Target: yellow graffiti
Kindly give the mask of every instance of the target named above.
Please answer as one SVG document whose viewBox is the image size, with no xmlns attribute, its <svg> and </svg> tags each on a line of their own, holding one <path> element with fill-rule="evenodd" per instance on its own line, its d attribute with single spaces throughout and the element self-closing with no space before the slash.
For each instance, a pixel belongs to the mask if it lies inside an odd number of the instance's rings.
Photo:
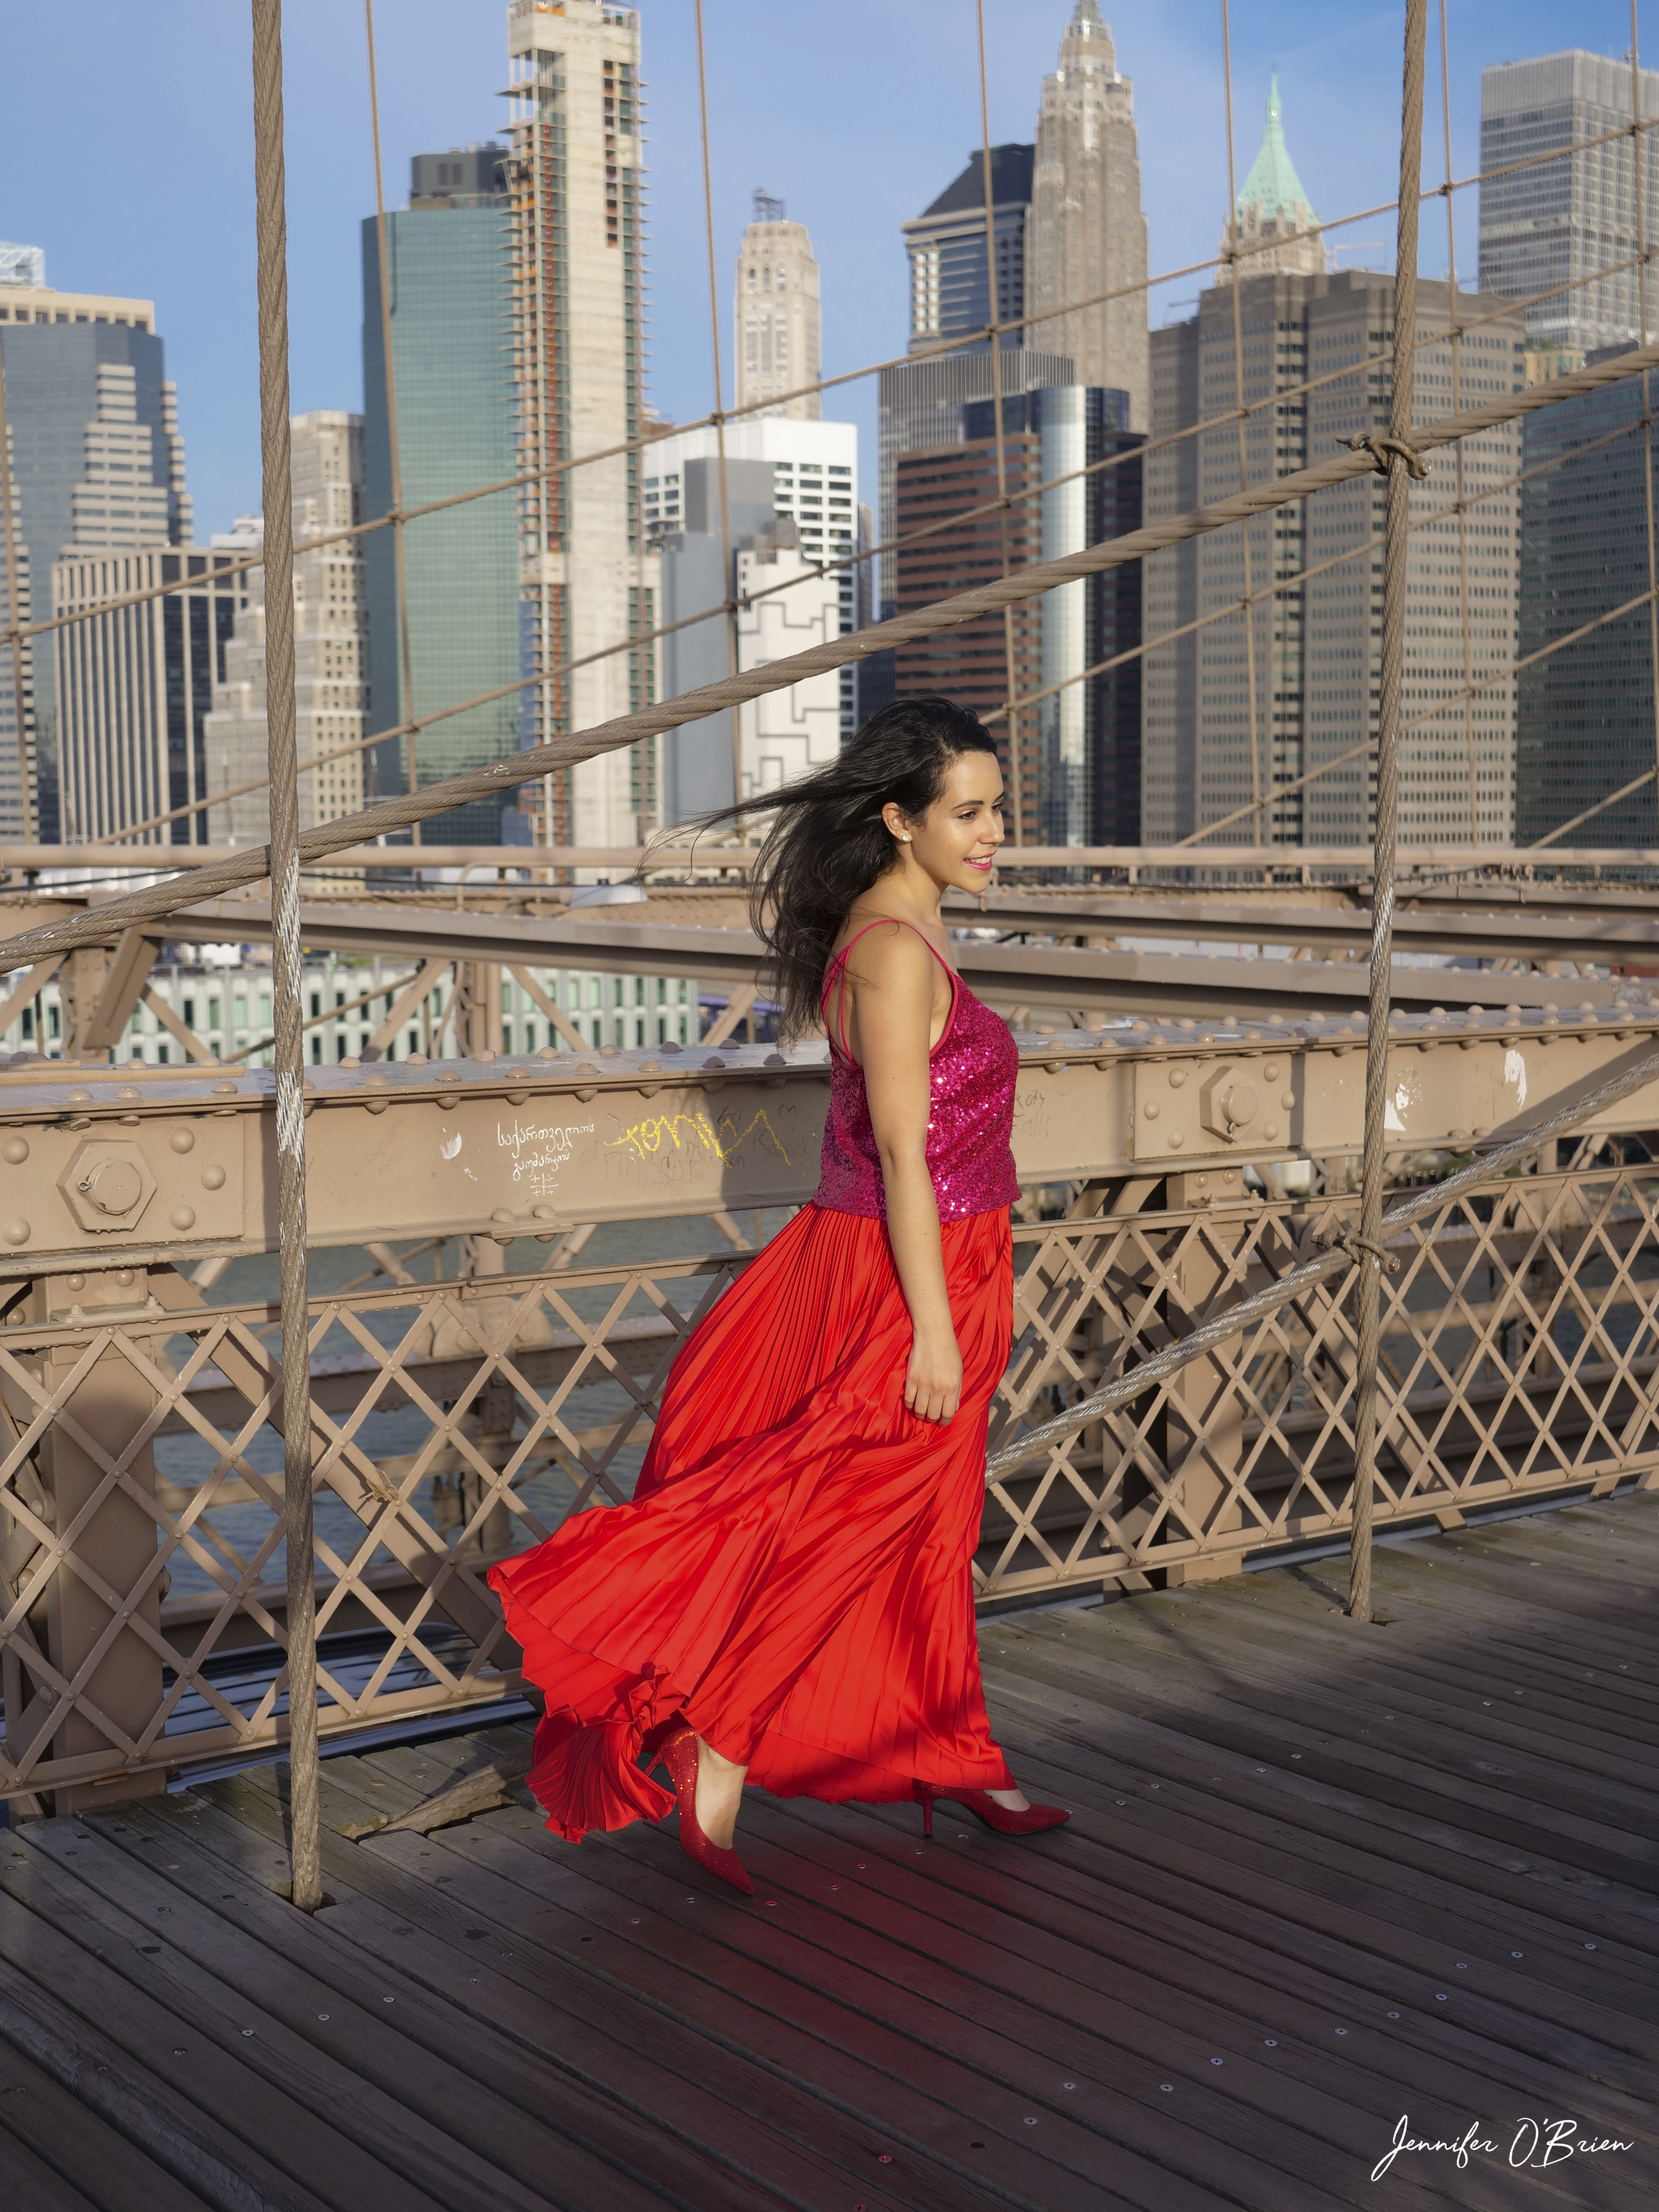
<svg viewBox="0 0 1659 2212">
<path fill-rule="evenodd" d="M 698 1146 L 724 1164 L 757 1128 L 761 1128 L 787 1166 L 790 1158 L 763 1108 L 756 1110 L 747 1127 L 739 1132 L 731 1116 L 724 1116 L 717 1125 L 704 1114 L 678 1114 L 648 1117 L 628 1128 L 617 1139 L 606 1140 L 606 1148 L 630 1147 L 641 1161 L 662 1153 L 671 1144 L 675 1152 Z"/>
</svg>

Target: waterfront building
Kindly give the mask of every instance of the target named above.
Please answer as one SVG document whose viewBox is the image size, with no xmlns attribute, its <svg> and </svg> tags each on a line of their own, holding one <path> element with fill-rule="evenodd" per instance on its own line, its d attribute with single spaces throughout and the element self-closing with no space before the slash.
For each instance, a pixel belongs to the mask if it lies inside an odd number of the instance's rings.
<svg viewBox="0 0 1659 2212">
<path fill-rule="evenodd" d="M 291 424 L 296 738 L 300 762 L 321 758 L 325 764 L 299 778 L 300 820 L 302 828 L 360 811 L 364 803 L 363 752 L 356 748 L 365 732 L 369 641 L 362 537 L 320 545 L 312 542 L 363 520 L 363 418 L 341 410 L 319 410 L 295 417 Z M 246 597 L 223 652 L 224 671 L 204 726 L 209 794 L 229 792 L 265 775 L 267 762 L 264 570 L 256 568 L 245 574 Z M 209 842 L 257 845 L 269 839 L 269 793 L 261 788 L 210 806 Z M 258 551 L 263 539 L 260 518 L 242 518 L 234 533 L 214 540 L 215 550 Z"/>
<path fill-rule="evenodd" d="M 512 145 L 509 270 L 518 466 L 544 474 L 520 497 L 520 574 L 525 669 L 544 679 L 523 695 L 526 744 L 594 726 L 647 704 L 654 695 L 657 562 L 647 546 L 640 485 L 647 465 L 635 442 L 644 434 L 645 204 L 640 14 L 603 0 L 564 0 L 559 8 L 512 0 L 508 11 Z M 526 795 L 541 837 L 593 847 L 634 846 L 659 819 L 659 740 L 609 752 L 548 779 Z"/>
<path fill-rule="evenodd" d="M 1577 353 L 1641 343 L 1641 252 L 1652 246 L 1659 209 L 1659 134 L 1649 129 L 1634 143 L 1631 135 L 1634 88 L 1629 59 L 1571 50 L 1488 66 L 1482 70 L 1480 210 L 1479 276 L 1480 289 L 1524 302 L 1528 340 L 1531 348 Z M 1659 118 L 1659 71 L 1640 70 L 1642 119 Z M 1641 224 L 1638 222 L 1636 143 L 1641 146 Z M 1579 149 L 1552 161 L 1537 157 L 1571 144 Z M 1604 266 L 1615 273 L 1593 277 Z"/>
<path fill-rule="evenodd" d="M 722 522 L 719 444 L 713 427 L 670 434 L 647 448 L 644 491 L 648 541 L 659 550 L 664 636 L 659 651 L 665 696 L 727 675 L 734 641 L 739 668 L 751 667 L 854 629 L 859 623 L 857 432 L 852 424 L 769 416 L 727 423 L 725 436 L 729 524 Z M 745 705 L 738 710 L 744 793 L 769 788 L 828 760 L 855 726 L 860 706 L 853 672 L 841 670 Z M 678 823 L 732 800 L 734 736 L 729 713 L 685 726 L 663 740 L 664 818 Z M 723 601 L 729 594 L 740 602 L 731 639 L 724 615 L 675 631 L 671 626 Z"/>
<path fill-rule="evenodd" d="M 1263 142 L 1237 195 L 1234 218 L 1224 229 L 1218 251 L 1224 256 L 1235 249 L 1246 256 L 1241 264 L 1241 274 L 1247 278 L 1279 272 L 1316 276 L 1326 269 L 1326 256 L 1319 222 L 1295 168 L 1285 139 L 1276 74 L 1271 79 Z M 1231 267 L 1224 258 L 1217 281 L 1224 285 L 1231 281 Z"/>
<path fill-rule="evenodd" d="M 1648 591 L 1648 518 L 1652 448 L 1643 433 L 1643 381 L 1630 379 L 1543 410 L 1524 425 L 1518 654 L 1522 659 Z M 1516 837 L 1523 845 L 1551 835 L 1652 768 L 1656 744 L 1650 609 L 1639 606 L 1518 672 Z M 1650 848 L 1659 839 L 1659 814 L 1651 782 L 1593 817 L 1569 842 Z"/>
<path fill-rule="evenodd" d="M 1264 811 L 1234 821 L 1217 842 L 1313 845 L 1369 843 L 1375 820 L 1374 774 L 1363 754 L 1298 791 L 1283 788 L 1376 734 L 1385 480 L 1367 477 L 1249 525 L 1253 615 L 1218 613 L 1246 592 L 1243 532 L 1236 526 L 1150 556 L 1145 565 L 1144 621 L 1147 638 L 1214 617 L 1146 655 L 1143 679 L 1143 837 L 1168 844 L 1262 799 Z M 1398 819 L 1401 846 L 1511 842 L 1515 805 L 1515 690 L 1512 675 L 1516 618 L 1519 428 L 1503 424 L 1462 442 L 1468 541 L 1459 549 L 1457 458 L 1450 448 L 1431 457 L 1429 477 L 1410 489 L 1413 518 L 1446 511 L 1414 538 L 1408 568 L 1405 691 Z M 1349 370 L 1310 393 L 1256 408 L 1245 420 L 1245 479 L 1251 483 L 1295 472 L 1354 431 L 1387 429 L 1393 277 L 1347 270 L 1334 275 L 1285 272 L 1240 280 L 1247 406 L 1335 370 Z M 1152 334 L 1152 447 L 1145 459 L 1147 524 L 1236 492 L 1240 482 L 1237 427 L 1224 417 L 1235 403 L 1233 295 L 1219 285 L 1204 293 L 1195 318 Z M 1466 407 L 1522 385 L 1525 336 L 1521 315 L 1480 295 L 1459 294 L 1457 323 L 1482 323 L 1461 339 L 1460 394 Z M 1426 421 L 1451 410 L 1450 342 L 1419 350 L 1414 384 L 1416 419 Z M 1445 283 L 1424 281 L 1419 288 L 1419 337 L 1447 331 L 1453 307 Z M 1301 584 L 1300 571 L 1370 541 L 1372 549 Z M 1201 419 L 1218 426 L 1193 438 L 1158 442 Z M 1461 598 L 1465 552 L 1469 583 L 1467 659 Z M 1495 678 L 1473 701 L 1461 699 L 1467 683 Z"/>
<path fill-rule="evenodd" d="M 1061 42 L 1056 73 L 1045 78 L 1036 127 L 1028 256 L 1028 311 L 1035 319 L 1024 336 L 1031 349 L 1072 358 L 1080 386 L 1124 390 L 1129 398 L 1129 428 L 1145 431 L 1148 405 L 1147 245 L 1131 81 L 1118 73 L 1115 45 L 1095 0 L 1078 0 Z"/>
<path fill-rule="evenodd" d="M 501 147 L 487 145 L 413 157 L 410 206 L 386 215 L 393 377 L 403 503 L 407 509 L 514 477 L 518 467 L 511 385 L 509 258 L 512 232 Z M 521 700 L 510 688 L 521 671 L 516 493 L 511 489 L 410 522 L 404 532 L 410 682 L 405 685 L 392 530 L 373 531 L 362 539 L 368 617 L 368 732 L 387 730 L 493 691 L 503 695 L 421 728 L 416 771 L 422 785 L 514 751 L 520 743 Z M 364 394 L 362 506 L 371 518 L 392 509 L 392 483 L 377 221 L 362 223 Z M 423 823 L 422 838 L 445 843 L 500 843 L 502 804 L 490 799 L 457 809 Z M 397 737 L 365 757 L 366 790 L 384 794 L 407 789 L 409 741 Z"/>
<path fill-rule="evenodd" d="M 819 392 L 799 388 L 817 384 L 822 374 L 820 274 L 806 227 L 787 220 L 784 201 L 757 189 L 754 195 L 754 214 L 738 254 L 734 310 L 735 403 L 738 411 L 764 403 L 766 413 L 807 422 L 817 422 L 822 412 Z"/>
<path fill-rule="evenodd" d="M 112 1057 L 162 1066 L 240 1056 L 252 1066 L 272 1065 L 273 986 L 269 950 L 253 945 L 185 945 L 149 973 L 147 998 L 135 1008 Z M 627 975 L 527 964 L 526 971 L 592 1050 L 697 1042 L 700 1018 L 699 984 L 684 976 Z M 401 955 L 366 957 L 331 951 L 306 957 L 301 993 L 306 1060 L 315 1066 L 363 1058 L 420 962 Z M 387 1060 L 459 1058 L 457 984 L 453 969 L 441 977 L 383 1050 Z M 501 1051 L 510 1053 L 573 1050 L 572 1042 L 519 979 L 500 970 Z M 56 976 L 18 1011 L 0 1039 L 0 1048 L 62 1057 L 65 1023 L 62 980 Z M 180 1030 L 199 1048 L 193 1054 Z"/>
<path fill-rule="evenodd" d="M 174 388 L 165 376 L 164 349 L 149 301 L 53 289 L 46 283 L 44 257 L 37 247 L 9 246 L 0 277 L 0 353 L 3 354 L 20 588 L 37 620 L 51 614 L 52 567 L 67 551 L 109 544 L 125 550 L 188 544 L 192 531 Z M 56 654 L 49 636 L 35 642 L 23 740 L 33 749 L 40 835 L 51 842 L 64 834 L 59 804 L 59 708 Z"/>
</svg>

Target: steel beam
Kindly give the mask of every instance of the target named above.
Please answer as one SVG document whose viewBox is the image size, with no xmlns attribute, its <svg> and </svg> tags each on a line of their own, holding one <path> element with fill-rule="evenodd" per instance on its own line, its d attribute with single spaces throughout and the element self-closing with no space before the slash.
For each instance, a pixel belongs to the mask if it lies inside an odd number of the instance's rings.
<svg viewBox="0 0 1659 2212">
<path fill-rule="evenodd" d="M 431 957 L 436 953 L 509 965 L 538 964 L 622 973 L 682 975 L 726 987 L 755 983 L 765 950 L 750 930 L 623 921 L 607 908 L 523 916 L 389 906 L 330 906 L 310 902 L 301 908 L 306 945 L 370 954 Z M 1364 975 L 1353 964 L 1146 953 L 1048 945 L 994 945 L 967 939 L 956 946 L 957 969 L 975 993 L 998 1004 L 1115 1012 L 1163 1012 L 1176 1005 L 1200 1017 L 1264 1019 L 1291 1012 L 1322 1016 L 1347 1012 L 1363 994 Z M 1516 981 L 1470 970 L 1399 968 L 1394 973 L 1393 1000 L 1403 1010 L 1485 1003 Z M 179 911 L 169 927 L 179 936 L 264 941 L 271 930 L 268 902 L 238 899 L 210 902 Z M 1573 979 L 1573 997 L 1598 1006 L 1612 1004 L 1618 988 L 1607 979 Z"/>
<path fill-rule="evenodd" d="M 709 1213 L 799 1202 L 816 1187 L 829 1085 L 825 1047 L 727 1047 L 720 1054 L 650 1051 L 313 1067 L 306 1080 L 312 1238 L 326 1245 L 461 1234 L 549 1239 L 576 1222 Z M 0 1073 L 0 1275 L 22 1277 L 109 1267 L 151 1267 L 276 1248 L 276 1184 L 272 1080 L 267 1071 L 66 1066 L 37 1060 Z M 1022 1036 L 1014 1144 L 1021 1179 L 1032 1182 L 1186 1174 L 1188 1190 L 1237 1196 L 1244 1163 L 1352 1154 L 1359 1147 L 1364 1035 L 1352 1021 L 1200 1026 L 1188 1019 Z M 1651 1050 L 1659 1013 L 1500 1013 L 1395 1018 L 1389 1140 L 1404 1152 L 1470 1146 L 1523 1129 Z M 1623 1102 L 1609 1129 L 1659 1128 L 1659 1085 Z"/>
</svg>

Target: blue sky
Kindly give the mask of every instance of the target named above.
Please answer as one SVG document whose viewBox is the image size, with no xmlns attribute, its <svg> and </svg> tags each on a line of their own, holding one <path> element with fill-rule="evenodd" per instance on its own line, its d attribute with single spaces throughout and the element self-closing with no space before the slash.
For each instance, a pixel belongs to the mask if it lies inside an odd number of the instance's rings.
<svg viewBox="0 0 1659 2212">
<path fill-rule="evenodd" d="M 154 298 L 179 399 L 201 534 L 258 501 L 250 72 L 246 0 L 77 0 L 74 7 L 11 8 L 6 30 L 6 126 L 0 137 L 0 237 L 44 246 L 52 283 Z M 757 184 L 781 195 L 811 230 L 823 270 L 827 374 L 903 351 L 907 275 L 897 228 L 950 181 L 980 136 L 973 0 L 848 0 L 809 8 L 798 0 L 705 0 L 722 331 L 729 333 L 732 263 Z M 288 141 L 293 392 L 295 409 L 361 404 L 359 219 L 374 206 L 362 11 L 349 0 L 287 0 Z M 1238 174 L 1258 145 L 1269 70 L 1279 70 L 1288 143 L 1305 185 L 1325 218 L 1392 198 L 1397 177 L 1401 9 L 1328 0 L 1235 0 L 1231 12 Z M 1214 252 L 1228 198 L 1219 0 L 1102 0 L 1135 96 L 1152 268 L 1172 267 Z M 653 404 L 684 421 L 711 404 L 708 314 L 691 0 L 644 0 L 653 294 L 651 375 Z M 376 13 L 388 204 L 405 198 L 410 155 L 489 136 L 504 111 L 504 9 L 498 0 L 380 0 Z M 1612 54 L 1629 49 L 1625 0 L 1581 0 L 1571 11 L 1528 0 L 1449 0 L 1454 173 L 1476 169 L 1481 65 L 1575 45 Z M 986 0 L 993 138 L 1027 139 L 1072 0 Z M 1356 265 L 1392 265 L 1392 217 L 1377 217 L 1340 234 Z M 825 411 L 860 423 L 867 483 L 873 474 L 874 389 L 866 381 L 831 399 Z M 1443 174 L 1437 27 L 1432 32 L 1425 179 Z M 1458 267 L 1473 281 L 1476 213 L 1474 192 L 1460 196 Z M 1201 280 L 1186 278 L 1152 294 L 1152 319 L 1187 311 Z M 1425 210 L 1422 271 L 1444 274 L 1444 217 Z M 1659 64 L 1659 8 L 1643 47 Z"/>
</svg>

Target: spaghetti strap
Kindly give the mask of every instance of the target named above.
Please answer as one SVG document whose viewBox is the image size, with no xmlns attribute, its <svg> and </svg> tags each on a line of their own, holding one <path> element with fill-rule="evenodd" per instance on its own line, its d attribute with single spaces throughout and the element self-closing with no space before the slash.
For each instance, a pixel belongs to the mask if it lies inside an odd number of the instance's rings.
<svg viewBox="0 0 1659 2212">
<path fill-rule="evenodd" d="M 951 981 L 953 1016 L 959 978 L 917 926 L 900 917 L 877 917 L 866 925 L 837 952 L 832 955 L 827 966 L 820 998 L 821 1014 L 827 1001 L 834 974 L 838 965 L 843 967 L 851 951 L 866 933 L 888 922 L 910 928 L 922 939 L 923 943 L 945 970 Z M 847 1057 L 844 977 L 839 1008 L 842 1034 L 841 1051 Z"/>
</svg>

